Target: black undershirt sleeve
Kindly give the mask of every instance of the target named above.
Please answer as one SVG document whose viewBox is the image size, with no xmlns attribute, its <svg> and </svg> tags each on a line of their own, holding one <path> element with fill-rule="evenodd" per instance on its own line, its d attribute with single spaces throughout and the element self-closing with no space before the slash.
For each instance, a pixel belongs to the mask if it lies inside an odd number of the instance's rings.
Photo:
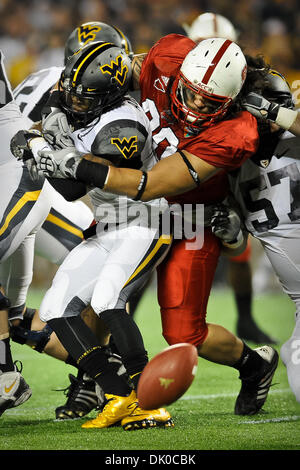
<svg viewBox="0 0 300 470">
<path fill-rule="evenodd" d="M 64 179 L 60 178 L 48 178 L 49 182 L 55 190 L 59 192 L 67 201 L 74 201 L 86 195 L 87 191 L 87 187 L 86 184 L 80 181 Z"/>
</svg>

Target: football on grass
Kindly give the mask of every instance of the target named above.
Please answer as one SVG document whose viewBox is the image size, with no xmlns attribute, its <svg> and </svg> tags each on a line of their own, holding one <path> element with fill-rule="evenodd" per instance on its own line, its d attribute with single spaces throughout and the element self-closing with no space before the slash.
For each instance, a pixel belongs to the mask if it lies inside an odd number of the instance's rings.
<svg viewBox="0 0 300 470">
<path fill-rule="evenodd" d="M 156 409 L 173 403 L 185 393 L 192 383 L 196 373 L 198 361 L 198 356 L 196 346 L 186 343 L 178 343 L 166 348 L 151 359 L 142 372 L 138 385 L 137 396 L 140 407 L 144 409 Z"/>
</svg>

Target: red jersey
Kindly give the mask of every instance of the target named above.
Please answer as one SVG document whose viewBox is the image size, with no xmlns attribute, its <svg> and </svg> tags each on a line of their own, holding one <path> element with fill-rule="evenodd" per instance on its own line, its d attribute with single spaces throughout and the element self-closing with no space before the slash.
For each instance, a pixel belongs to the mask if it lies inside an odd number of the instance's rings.
<svg viewBox="0 0 300 470">
<path fill-rule="evenodd" d="M 175 153 L 178 149 L 187 151 L 205 161 L 223 170 L 195 189 L 173 198 L 168 198 L 169 201 L 183 203 L 212 203 L 220 201 L 226 197 L 228 189 L 226 172 L 237 168 L 256 151 L 258 143 L 258 133 L 256 120 L 249 112 L 244 111 L 234 118 L 220 121 L 203 130 L 198 134 L 186 134 L 182 126 L 175 120 L 170 110 L 170 93 L 171 87 L 184 59 L 189 51 L 197 45 L 192 40 L 182 35 L 170 34 L 161 39 L 151 48 L 143 62 L 140 77 L 141 100 L 142 105 L 150 120 L 155 151 L 159 159 Z"/>
</svg>

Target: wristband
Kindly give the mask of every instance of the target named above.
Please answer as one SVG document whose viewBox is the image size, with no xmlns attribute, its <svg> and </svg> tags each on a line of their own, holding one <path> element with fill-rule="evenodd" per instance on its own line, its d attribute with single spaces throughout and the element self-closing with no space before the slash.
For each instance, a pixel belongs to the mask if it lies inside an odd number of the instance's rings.
<svg viewBox="0 0 300 470">
<path fill-rule="evenodd" d="M 275 123 L 282 128 L 287 130 L 292 126 L 295 121 L 298 114 L 298 112 L 287 108 L 281 107 L 280 106 L 278 113 Z"/>
<path fill-rule="evenodd" d="M 89 186 L 97 187 L 103 189 L 106 182 L 109 169 L 109 167 L 100 163 L 91 162 L 83 158 L 78 165 L 76 171 L 76 179 L 84 183 Z"/>
<path fill-rule="evenodd" d="M 224 246 L 231 249 L 235 249 L 241 246 L 244 240 L 244 237 L 241 228 L 236 238 L 230 242 L 228 242 L 222 241 L 223 246 Z"/>
<path fill-rule="evenodd" d="M 143 170 L 142 175 L 139 184 L 138 188 L 138 192 L 136 196 L 132 199 L 135 201 L 136 201 L 140 200 L 145 190 L 147 182 L 148 176 L 146 172 L 144 171 Z"/>
</svg>

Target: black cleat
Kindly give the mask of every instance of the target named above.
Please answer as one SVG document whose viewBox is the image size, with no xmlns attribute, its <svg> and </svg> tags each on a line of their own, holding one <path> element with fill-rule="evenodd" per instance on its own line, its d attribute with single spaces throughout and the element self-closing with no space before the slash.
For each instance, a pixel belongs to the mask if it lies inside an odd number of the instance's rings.
<svg viewBox="0 0 300 470">
<path fill-rule="evenodd" d="M 262 331 L 255 323 L 252 319 L 251 321 L 247 321 L 239 322 L 237 324 L 237 336 L 245 341 L 251 341 L 257 344 L 274 344 L 272 345 L 278 344 L 278 341 Z"/>
<path fill-rule="evenodd" d="M 242 379 L 242 386 L 236 401 L 234 412 L 237 415 L 253 415 L 259 412 L 266 400 L 272 380 L 278 364 L 279 356 L 276 350 L 269 346 L 264 346 L 254 350 L 265 360 L 260 371 L 254 376 Z"/>
<path fill-rule="evenodd" d="M 56 420 L 63 420 L 78 419 L 84 417 L 93 410 L 101 408 L 101 397 L 96 392 L 95 382 L 85 374 L 79 371 L 77 377 L 69 373 L 70 385 L 64 391 L 67 397 L 67 400 L 65 404 L 56 408 L 55 412 L 56 416 Z"/>
</svg>

